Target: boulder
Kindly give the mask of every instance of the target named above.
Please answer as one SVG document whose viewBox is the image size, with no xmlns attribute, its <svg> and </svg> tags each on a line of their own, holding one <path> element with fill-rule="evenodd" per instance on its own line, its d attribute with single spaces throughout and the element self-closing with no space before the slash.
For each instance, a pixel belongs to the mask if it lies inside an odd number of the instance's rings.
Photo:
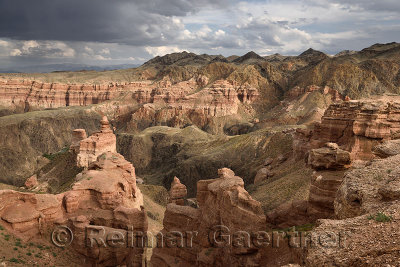
<svg viewBox="0 0 400 267">
<path fill-rule="evenodd" d="M 274 173 L 267 167 L 265 168 L 261 168 L 257 173 L 254 179 L 254 184 L 258 184 L 268 179 L 269 178 L 274 176 Z"/>
<path fill-rule="evenodd" d="M 37 175 L 36 174 L 28 178 L 25 182 L 25 187 L 29 189 L 31 189 L 37 187 L 39 184 L 37 179 Z"/>
<path fill-rule="evenodd" d="M 373 148 L 373 153 L 377 156 L 381 158 L 385 158 L 390 157 L 395 155 L 400 154 L 400 140 L 398 139 L 396 140 L 390 140 L 383 142 L 384 143 L 378 145 Z"/>
<path fill-rule="evenodd" d="M 312 166 L 315 169 L 325 169 L 338 170 L 346 168 L 351 162 L 350 157 L 350 153 L 339 148 L 336 144 L 328 143 L 325 147 L 317 149 L 313 149 L 309 152 L 308 159 L 308 164 Z"/>
</svg>

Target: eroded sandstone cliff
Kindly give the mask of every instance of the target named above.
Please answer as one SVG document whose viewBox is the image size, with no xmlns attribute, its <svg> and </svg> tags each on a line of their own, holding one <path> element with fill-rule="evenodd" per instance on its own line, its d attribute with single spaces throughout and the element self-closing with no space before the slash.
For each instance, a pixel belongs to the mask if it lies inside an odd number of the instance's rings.
<svg viewBox="0 0 400 267">
<path fill-rule="evenodd" d="M 252 245 L 250 247 L 244 246 L 240 246 L 236 247 L 231 245 L 218 247 L 218 244 L 212 244 L 213 240 L 210 234 L 213 230 L 218 231 L 215 227 L 223 225 L 222 231 L 229 229 L 228 232 L 222 232 L 229 235 L 241 231 L 246 231 L 252 233 L 265 229 L 265 217 L 263 214 L 260 203 L 252 199 L 244 188 L 244 183 L 242 179 L 234 174 L 232 170 L 224 168 L 219 170 L 219 178 L 210 180 L 202 180 L 197 183 L 197 198 L 198 208 L 178 205 L 174 203 L 169 204 L 165 213 L 163 234 L 173 231 L 188 232 L 196 232 L 195 236 L 191 240 L 194 242 L 187 247 L 187 243 L 181 247 L 164 247 L 154 249 L 151 264 L 155 266 L 256 266 L 259 262 L 260 258 L 258 252 L 258 248 Z M 219 241 L 219 235 L 216 240 Z"/>
<path fill-rule="evenodd" d="M 98 264 L 102 266 L 107 266 L 124 264 L 130 266 L 140 266 L 144 265 L 145 249 L 141 246 L 130 246 L 126 243 L 119 247 L 111 246 L 102 246 L 102 244 L 87 244 L 88 236 L 87 227 L 99 226 L 100 231 L 112 232 L 119 231 L 125 233 L 130 230 L 145 233 L 147 229 L 147 217 L 143 205 L 143 197 L 136 183 L 135 168 L 119 154 L 104 147 L 99 146 L 97 151 L 106 150 L 106 152 L 98 153 L 96 160 L 91 159 L 87 163 L 87 169 L 75 177 L 76 181 L 72 186 L 71 190 L 57 195 L 26 193 L 9 190 L 0 191 L 0 201 L 2 205 L 0 212 L 0 223 L 8 230 L 17 236 L 27 240 L 38 237 L 46 237 L 52 229 L 59 227 L 68 227 L 73 235 L 71 246 L 80 254 L 85 257 L 88 264 Z M 102 135 L 95 136 L 107 143 L 107 134 L 113 135 L 106 119 L 102 119 Z M 80 149 L 79 153 L 87 151 Z M 114 150 L 115 148 L 115 135 L 114 137 Z M 81 144 L 86 144 L 84 139 Z M 80 160 L 75 164 L 81 164 Z"/>
</svg>

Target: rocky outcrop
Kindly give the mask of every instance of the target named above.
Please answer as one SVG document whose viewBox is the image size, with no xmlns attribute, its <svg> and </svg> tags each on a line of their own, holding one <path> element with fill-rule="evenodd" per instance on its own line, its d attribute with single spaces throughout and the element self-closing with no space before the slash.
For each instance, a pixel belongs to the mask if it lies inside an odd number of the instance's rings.
<svg viewBox="0 0 400 267">
<path fill-rule="evenodd" d="M 346 97 L 341 94 L 336 90 L 329 87 L 328 86 L 322 87 L 315 85 L 308 85 L 310 86 L 302 87 L 296 86 L 286 92 L 286 97 L 291 98 L 296 98 L 304 94 L 316 91 L 318 91 L 324 94 L 325 95 L 330 95 L 333 102 L 338 102 L 342 101 L 346 99 Z"/>
<path fill-rule="evenodd" d="M 169 201 L 170 203 L 174 203 L 178 205 L 184 205 L 186 196 L 187 196 L 187 190 L 185 185 L 183 185 L 177 177 L 174 177 L 174 179 L 172 183 L 171 182 L 171 187 L 169 193 Z"/>
<path fill-rule="evenodd" d="M 311 178 L 311 183 L 307 200 L 297 201 L 283 204 L 271 212 L 267 213 L 267 222 L 273 226 L 283 228 L 315 222 L 317 219 L 326 218 L 332 218 L 334 215 L 334 202 L 337 191 L 342 182 L 345 171 L 350 165 L 350 153 L 339 148 L 337 144 L 333 143 L 326 143 L 324 148 L 314 149 L 309 152 L 308 161 L 309 165 L 315 170 Z"/>
<path fill-rule="evenodd" d="M 308 159 L 308 163 L 313 168 L 317 170 L 321 169 L 325 169 L 338 170 L 343 169 L 347 166 L 349 166 L 351 162 L 350 157 L 350 153 L 339 148 L 338 144 L 332 143 L 326 143 L 325 147 L 317 149 L 313 149 L 309 152 Z"/>
<path fill-rule="evenodd" d="M 246 104 L 255 102 L 259 95 L 258 90 L 248 85 L 239 86 L 234 83 L 229 82 L 225 80 L 218 80 L 209 87 L 205 88 L 198 92 L 191 94 L 182 94 L 183 90 L 177 90 L 181 95 L 177 97 L 170 92 L 165 96 L 160 95 L 160 98 L 153 98 L 145 96 L 143 102 L 151 103 L 144 105 L 132 115 L 131 121 L 128 127 L 131 130 L 142 130 L 151 126 L 162 125 L 172 127 L 182 127 L 186 125 L 193 124 L 203 129 L 214 118 L 228 116 L 237 114 L 240 103 Z"/>
<path fill-rule="evenodd" d="M 257 248 L 251 245 L 251 247 L 226 245 L 218 247 L 217 243 L 213 241 L 212 235 L 213 231 L 221 231 L 221 229 L 216 227 L 223 225 L 222 231 L 228 231 L 227 235 L 231 235 L 240 231 L 245 231 L 252 233 L 265 229 L 265 217 L 263 214 L 260 203 L 252 199 L 245 189 L 243 180 L 235 175 L 232 170 L 224 168 L 219 170 L 219 178 L 210 180 L 202 180 L 197 183 L 197 200 L 199 208 L 195 208 L 187 206 L 180 206 L 173 203 L 169 204 L 165 213 L 163 234 L 173 231 L 190 232 L 198 233 L 192 238 L 192 246 L 189 247 L 185 245 L 181 248 L 171 247 L 156 248 L 153 252 L 151 264 L 155 266 L 254 266 L 258 264 L 260 259 Z M 217 235 L 217 241 L 221 241 L 219 235 Z M 221 234 L 226 232 L 215 232 Z"/>
<path fill-rule="evenodd" d="M 125 264 L 139 267 L 143 263 L 144 249 L 139 247 L 131 247 L 124 246 L 116 248 L 110 247 L 101 248 L 96 245 L 92 247 L 83 245 L 87 243 L 87 227 L 99 226 L 109 232 L 116 231 L 125 232 L 130 229 L 145 232 L 147 228 L 147 221 L 145 212 L 143 208 L 143 197 L 136 185 L 135 171 L 132 165 L 120 155 L 116 153 L 107 152 L 98 157 L 97 161 L 93 162 L 88 169 L 78 176 L 79 180 L 72 186 L 72 190 L 58 195 L 25 193 L 8 190 L 0 191 L 0 201 L 2 205 L 0 212 L 0 223 L 13 233 L 26 240 L 40 236 L 44 237 L 48 233 L 48 229 L 54 229 L 60 225 L 69 227 L 74 235 L 71 246 L 82 255 L 86 257 L 88 264 L 96 264 L 107 266 Z"/>
<path fill-rule="evenodd" d="M 48 238 L 49 229 L 56 229 L 60 227 L 72 232 L 73 236 L 71 247 L 84 257 L 89 265 L 114 266 L 118 265 L 137 266 L 142 266 L 144 262 L 145 250 L 143 246 L 128 245 L 128 240 L 122 245 L 117 246 L 107 243 L 103 246 L 99 238 L 94 241 L 90 238 L 91 245 L 88 245 L 88 235 L 96 235 L 96 231 L 106 234 L 118 232 L 127 237 L 135 231 L 144 234 L 147 230 L 147 216 L 143 206 L 143 196 L 136 184 L 135 168 L 123 156 L 115 152 L 115 137 L 106 118 L 101 119 L 101 131 L 85 139 L 87 133 L 81 129 L 73 131 L 73 143 L 70 149 L 74 152 L 80 151 L 77 157 L 78 163 L 85 166 L 86 170 L 76 176 L 71 190 L 57 195 L 25 193 L 9 190 L 0 191 L 0 223 L 17 236 L 27 240 L 39 237 Z M 36 175 L 27 180 L 26 187 L 31 188 L 37 184 Z M 56 245 L 58 241 L 53 239 Z"/>
<path fill-rule="evenodd" d="M 335 214 L 339 220 L 321 220 L 318 226 L 312 233 L 317 236 L 329 232 L 334 234 L 336 241 L 330 238 L 333 244 L 340 242 L 341 246 L 328 246 L 317 249 L 310 247 L 307 254 L 306 261 L 307 266 L 379 266 L 383 264 L 393 266 L 398 265 L 399 254 L 398 243 L 400 228 L 398 222 L 400 218 L 399 202 L 400 198 L 399 190 L 400 156 L 396 155 L 385 159 L 375 160 L 368 166 L 352 170 L 346 174 L 335 199 Z"/>
<path fill-rule="evenodd" d="M 83 139 L 87 134 L 81 130 L 83 129 L 74 130 L 73 135 L 73 139 L 72 150 L 79 151 L 77 154 L 77 166 L 87 168 L 93 161 L 97 160 L 98 156 L 106 152 L 116 152 L 116 137 L 111 129 L 108 119 L 104 116 L 101 121 L 101 131 L 94 134 L 87 138 Z M 79 149 L 77 145 L 79 141 Z"/>
<path fill-rule="evenodd" d="M 373 153 L 377 156 L 381 158 L 385 158 L 396 155 L 400 153 L 400 140 L 388 140 L 383 143 L 378 145 L 373 148 Z"/>
<path fill-rule="evenodd" d="M 29 189 L 31 189 L 37 186 L 38 184 L 37 175 L 34 175 L 30 177 L 25 181 L 25 187 Z"/>
<path fill-rule="evenodd" d="M 367 160 L 374 157 L 372 149 L 384 140 L 396 139 L 400 137 L 400 98 L 385 96 L 376 99 L 362 100 L 354 100 L 330 105 L 322 118 L 321 123 L 316 125 L 310 142 L 314 148 L 320 147 L 327 142 L 332 142 L 336 143 L 343 149 L 350 152 L 352 160 Z"/>
</svg>

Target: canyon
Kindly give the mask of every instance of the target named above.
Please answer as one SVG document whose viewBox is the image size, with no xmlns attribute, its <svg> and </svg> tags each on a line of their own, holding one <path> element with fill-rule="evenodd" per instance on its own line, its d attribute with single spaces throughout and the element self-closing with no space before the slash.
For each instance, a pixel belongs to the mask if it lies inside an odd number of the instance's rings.
<svg viewBox="0 0 400 267">
<path fill-rule="evenodd" d="M 278 56 L 262 57 L 252 52 L 240 57 L 229 58 L 183 52 L 157 57 L 134 69 L 99 72 L 28 74 L 0 74 L 0 205 L 0 232 L 19 240 L 20 247 L 13 251 L 12 245 L 5 246 L 4 253 L 18 253 L 32 242 L 44 242 L 48 247 L 54 229 L 69 229 L 75 237 L 56 260 L 87 266 L 363 266 L 384 264 L 394 266 L 398 263 L 399 180 L 400 99 L 399 94 L 400 44 L 375 44 L 361 51 L 332 56 L 310 49 L 297 56 Z M 87 246 L 99 230 L 105 233 L 121 233 L 124 237 L 137 232 L 146 244 L 156 237 L 156 246 Z M 260 235 L 270 234 L 273 239 L 267 246 L 258 246 L 255 241 L 265 241 Z M 317 239 L 322 236 L 330 245 L 323 246 Z M 335 241 L 328 233 L 335 233 L 339 239 Z M 38 264 L 21 255 L 30 264 Z M 185 233 L 183 240 L 177 233 Z"/>
</svg>

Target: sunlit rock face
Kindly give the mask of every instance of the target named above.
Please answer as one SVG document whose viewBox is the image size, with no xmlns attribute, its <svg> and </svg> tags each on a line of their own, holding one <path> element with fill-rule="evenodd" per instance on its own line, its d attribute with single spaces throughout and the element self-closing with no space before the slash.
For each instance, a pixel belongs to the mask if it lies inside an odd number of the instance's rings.
<svg viewBox="0 0 400 267">
<path fill-rule="evenodd" d="M 315 147 L 319 147 L 328 142 L 332 142 L 336 143 L 343 149 L 350 152 L 352 160 L 367 160 L 375 157 L 372 151 L 373 147 L 385 140 L 396 139 L 400 138 L 400 98 L 387 96 L 375 99 L 363 100 L 353 100 L 331 105 L 326 111 L 322 118 L 321 123 L 316 125 L 310 142 Z"/>
<path fill-rule="evenodd" d="M 146 212 L 143 207 L 143 196 L 136 184 L 135 168 L 119 154 L 115 152 L 115 136 L 110 128 L 107 118 L 105 116 L 101 122 L 101 131 L 87 138 L 85 132 L 81 130 L 75 130 L 71 151 L 80 152 L 77 156 L 78 164 L 84 162 L 85 170 L 77 175 L 70 191 L 56 195 L 27 193 L 10 190 L 0 190 L 0 202 L 2 206 L 0 210 L 0 223 L 12 233 L 25 240 L 46 236 L 51 230 L 61 226 L 69 228 L 73 234 L 71 247 L 85 258 L 88 265 L 111 266 L 121 265 L 134 266 L 143 266 L 145 257 L 145 250 L 143 246 L 129 245 L 128 240 L 123 245 L 118 247 L 107 245 L 103 247 L 102 242 L 87 246 L 88 236 L 92 228 L 96 227 L 106 234 L 116 232 L 122 233 L 126 236 L 136 233 L 146 233 L 148 225 Z M 31 177 L 27 181 L 27 187 L 34 185 L 35 179 Z M 104 235 L 99 237 L 94 235 L 97 241 L 106 240 Z"/>
<path fill-rule="evenodd" d="M 116 137 L 112 130 L 108 121 L 107 117 L 104 116 L 101 121 L 101 131 L 94 134 L 87 138 L 84 138 L 87 135 L 80 130 L 74 130 L 74 136 L 75 138 L 72 149 L 78 152 L 77 155 L 77 163 L 78 167 L 83 167 L 88 168 L 89 164 L 97 160 L 98 156 L 106 152 L 116 152 Z M 83 137 L 84 139 L 78 140 Z"/>
<path fill-rule="evenodd" d="M 258 201 L 253 200 L 244 188 L 244 183 L 242 179 L 234 174 L 232 170 L 225 168 L 219 170 L 219 178 L 210 180 L 202 180 L 197 183 L 197 201 L 199 208 L 195 208 L 188 206 L 183 206 L 172 203 L 168 205 L 164 219 L 164 228 L 162 232 L 166 235 L 174 231 L 179 231 L 191 236 L 185 236 L 185 243 L 189 238 L 192 242 L 190 246 L 185 245 L 181 248 L 177 247 L 162 247 L 154 249 L 151 263 L 154 266 L 252 266 L 259 263 L 260 257 L 258 248 L 251 245 L 250 247 L 242 246 L 214 246 L 212 238 L 210 241 L 210 233 L 220 225 L 224 225 L 223 231 L 229 231 L 228 236 L 241 231 L 245 231 L 249 233 L 265 230 L 265 217 L 262 210 L 261 205 Z"/>
</svg>

